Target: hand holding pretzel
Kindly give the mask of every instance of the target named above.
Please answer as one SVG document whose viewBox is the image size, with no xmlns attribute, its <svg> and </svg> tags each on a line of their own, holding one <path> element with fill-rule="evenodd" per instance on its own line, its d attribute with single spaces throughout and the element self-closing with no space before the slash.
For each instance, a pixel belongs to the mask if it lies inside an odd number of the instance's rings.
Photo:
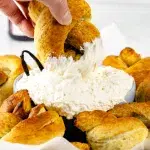
<svg viewBox="0 0 150 150">
<path fill-rule="evenodd" d="M 24 32 L 27 36 L 32 37 L 33 37 L 34 31 L 33 27 L 30 21 L 25 17 L 17 6 L 15 2 L 12 0 L 0 0 L 0 10 L 5 14 L 7 15 L 10 20 L 20 28 L 22 32 Z M 63 25 L 67 25 L 70 24 L 72 19 L 71 16 L 69 9 L 68 10 L 67 0 L 40 0 L 47 6 L 48 6 L 51 12 L 54 17 L 59 23 Z M 26 14 L 27 11 L 27 2 L 32 0 L 17 0 L 19 4 L 20 4 Z"/>
<path fill-rule="evenodd" d="M 58 57 L 62 55 L 66 55 L 67 48 L 64 46 L 69 45 L 73 48 L 74 48 L 79 51 L 85 42 L 91 42 L 96 38 L 100 36 L 100 34 L 97 28 L 91 23 L 90 24 L 91 14 L 91 9 L 87 2 L 84 0 L 68 0 L 68 6 L 70 10 L 72 17 L 72 22 L 68 25 L 64 26 L 59 23 L 53 16 L 53 14 L 49 9 L 48 7 L 38 1 L 34 0 L 29 3 L 29 8 L 28 6 L 29 14 L 29 15 L 31 19 L 35 25 L 34 36 L 34 40 L 38 56 L 41 62 L 45 62 L 46 59 L 50 56 Z"/>
</svg>

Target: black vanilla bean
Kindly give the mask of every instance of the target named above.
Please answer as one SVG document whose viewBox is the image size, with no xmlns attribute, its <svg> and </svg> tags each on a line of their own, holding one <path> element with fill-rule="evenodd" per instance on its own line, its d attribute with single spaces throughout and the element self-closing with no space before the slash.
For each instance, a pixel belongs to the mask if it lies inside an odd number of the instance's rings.
<svg viewBox="0 0 150 150">
<path fill-rule="evenodd" d="M 21 60 L 24 71 L 28 77 L 30 75 L 29 72 L 29 70 L 26 62 L 24 57 L 24 53 L 27 53 L 28 54 L 34 59 L 38 66 L 41 71 L 45 68 L 43 67 L 42 63 L 38 60 L 39 59 L 35 57 L 31 52 L 27 50 L 23 50 L 21 56 L 20 55 L 21 59 Z"/>
</svg>

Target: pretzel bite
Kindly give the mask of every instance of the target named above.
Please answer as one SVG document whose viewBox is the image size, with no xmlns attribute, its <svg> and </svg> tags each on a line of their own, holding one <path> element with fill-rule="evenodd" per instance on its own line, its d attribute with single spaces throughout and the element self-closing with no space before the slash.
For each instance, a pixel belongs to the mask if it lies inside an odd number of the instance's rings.
<svg viewBox="0 0 150 150">
<path fill-rule="evenodd" d="M 139 86 L 136 92 L 136 96 L 135 100 L 138 102 L 143 102 L 150 101 L 150 76 L 142 82 Z"/>
<path fill-rule="evenodd" d="M 150 57 L 145 57 L 147 58 L 144 58 L 139 61 L 130 67 L 126 69 L 126 72 L 130 74 L 134 72 L 146 70 L 150 70 Z"/>
<path fill-rule="evenodd" d="M 2 85 L 7 81 L 8 77 L 5 73 L 5 71 L 4 73 L 1 69 L 0 72 L 0 87 Z"/>
<path fill-rule="evenodd" d="M 124 117 L 135 117 L 139 119 L 149 128 L 150 126 L 150 102 L 139 102 L 141 103 L 133 102 L 135 103 L 126 104 L 116 105 L 113 109 L 108 112 L 111 113 L 117 117 L 119 118 Z"/>
<path fill-rule="evenodd" d="M 12 113 L 17 115 L 23 119 L 25 119 L 28 115 L 31 109 L 31 100 L 29 94 L 27 90 L 21 90 L 7 98 L 2 104 L 0 108 L 0 112 L 7 112 Z"/>
<path fill-rule="evenodd" d="M 150 76 L 150 70 L 140 70 L 138 71 L 133 71 L 132 73 L 132 71 L 129 73 L 134 79 L 136 83 L 136 87 L 138 88 L 141 83 L 148 77 Z"/>
<path fill-rule="evenodd" d="M 5 135 L 10 132 L 13 127 L 18 124 L 21 120 L 19 117 L 13 114 L 9 113 L 0 113 L 0 138 L 1 138 Z"/>
<path fill-rule="evenodd" d="M 17 124 L 11 131 L 2 138 L 2 140 L 4 140 L 8 142 L 15 143 L 25 144 L 32 145 L 38 145 L 46 142 L 54 138 L 59 136 L 63 136 L 65 131 L 65 127 L 62 118 L 54 111 L 49 111 L 42 113 L 37 116 L 26 119 Z"/>
<path fill-rule="evenodd" d="M 13 94 L 13 87 L 14 81 L 22 72 L 23 74 L 23 67 L 22 69 L 21 59 L 18 57 L 14 55 L 3 55 L 5 56 L 0 56 L 0 104 L 1 106 L 2 102 L 12 94 Z"/>
<path fill-rule="evenodd" d="M 46 112 L 46 110 L 44 104 L 40 104 L 31 109 L 30 113 L 28 118 L 34 117 L 42 113 Z"/>
<path fill-rule="evenodd" d="M 88 42 L 92 42 L 97 36 L 97 38 L 100 37 L 100 33 L 96 27 L 91 23 L 85 20 L 83 20 L 78 23 L 76 25 L 69 33 L 66 41 L 71 45 L 78 49 L 79 51 L 82 46 L 83 48 L 83 43 Z"/>
<path fill-rule="evenodd" d="M 147 138 L 148 134 L 148 130 L 144 124 L 139 119 L 131 117 L 127 117 L 117 118 L 114 115 L 107 112 L 98 111 L 94 111 L 92 112 L 83 112 L 78 115 L 75 124 L 79 129 L 86 132 L 86 134 L 87 140 L 93 150 L 114 150 L 118 149 L 123 150 L 127 150 L 131 149 L 136 145 L 142 142 Z"/>
<path fill-rule="evenodd" d="M 111 56 L 107 56 L 103 61 L 103 65 L 105 66 L 109 66 L 113 67 L 117 69 L 126 70 L 128 67 L 127 66 L 120 57 L 112 55 Z"/>
<path fill-rule="evenodd" d="M 126 66 L 132 66 L 133 65 L 140 60 L 141 60 L 141 58 L 140 54 L 137 54 L 135 50 L 131 48 L 127 47 L 121 51 L 120 56 L 123 61 L 128 65 Z"/>
</svg>

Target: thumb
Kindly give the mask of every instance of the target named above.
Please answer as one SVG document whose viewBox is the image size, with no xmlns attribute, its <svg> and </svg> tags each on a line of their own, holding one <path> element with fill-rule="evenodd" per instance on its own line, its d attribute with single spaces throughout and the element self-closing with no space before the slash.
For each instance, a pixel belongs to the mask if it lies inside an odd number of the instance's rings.
<svg viewBox="0 0 150 150">
<path fill-rule="evenodd" d="M 65 25 L 69 25 L 71 23 L 72 19 L 72 17 L 70 11 L 68 7 L 67 0 L 41 0 L 44 4 L 48 6 L 53 16 L 60 24 Z"/>
</svg>

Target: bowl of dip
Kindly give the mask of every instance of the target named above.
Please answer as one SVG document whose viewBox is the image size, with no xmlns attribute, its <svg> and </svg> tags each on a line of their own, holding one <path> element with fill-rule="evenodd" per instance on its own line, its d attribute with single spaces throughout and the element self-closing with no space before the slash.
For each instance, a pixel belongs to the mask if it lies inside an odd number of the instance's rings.
<svg viewBox="0 0 150 150">
<path fill-rule="evenodd" d="M 29 77 L 24 74 L 20 75 L 16 80 L 14 84 L 14 92 L 24 89 L 28 90 L 31 97 L 35 104 L 44 104 L 48 109 L 51 108 L 56 109 L 60 115 L 65 117 L 68 119 L 73 119 L 74 116 L 81 112 L 86 111 L 101 110 L 106 111 L 113 108 L 117 104 L 129 102 L 133 102 L 136 88 L 135 83 L 133 77 L 121 70 L 116 69 L 111 67 L 107 67 L 100 65 L 100 59 L 102 48 L 100 39 L 96 39 L 91 43 L 84 43 L 84 55 L 78 61 L 74 61 L 72 57 L 67 58 L 65 57 L 55 58 L 53 57 L 48 59 L 44 66 L 44 68 L 41 72 L 38 68 L 31 69 Z"/>
</svg>

